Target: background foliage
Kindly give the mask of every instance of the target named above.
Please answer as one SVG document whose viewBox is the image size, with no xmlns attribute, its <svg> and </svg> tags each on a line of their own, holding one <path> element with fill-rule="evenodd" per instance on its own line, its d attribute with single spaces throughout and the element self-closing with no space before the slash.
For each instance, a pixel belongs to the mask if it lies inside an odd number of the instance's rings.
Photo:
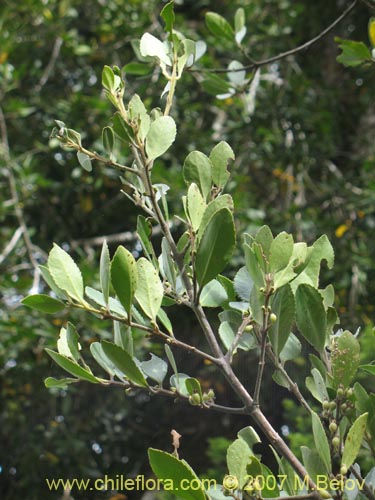
<svg viewBox="0 0 375 500">
<path fill-rule="evenodd" d="M 45 286 L 35 278 L 34 265 L 44 262 L 52 240 L 75 252 L 89 281 L 98 280 L 93 263 L 98 255 L 98 236 L 117 235 L 111 243 L 123 242 L 137 250 L 132 233 L 137 212 L 120 192 L 117 176 L 97 164 L 91 173 L 81 170 L 73 153 L 61 151 L 49 137 L 56 117 L 84 133 L 85 145 L 100 151 L 99 136 L 112 111 L 100 91 L 100 77 L 103 64 L 122 66 L 136 60 L 131 42 L 147 30 L 158 36 L 163 24 L 158 16 L 163 2 L 141 1 L 27 1 L 16 4 L 4 1 L 0 9 L 0 124 L 2 144 L 0 158 L 1 310 L 0 315 L 1 403 L 0 497 L 48 498 L 43 477 L 97 476 L 148 471 L 144 450 L 148 445 L 168 447 L 170 428 L 184 429 L 184 455 L 199 472 L 219 466 L 217 459 L 223 444 L 212 439 L 209 458 L 204 457 L 205 442 L 212 434 L 232 437 L 247 422 L 215 415 L 218 432 L 192 408 L 172 408 L 169 402 L 145 400 L 143 395 L 131 404 L 116 390 L 99 392 L 87 386 L 48 393 L 41 380 L 51 373 L 51 365 L 42 348 L 54 345 L 57 328 L 66 318 L 43 319 L 18 305 L 23 295 Z M 176 211 L 182 186 L 181 161 L 192 148 L 208 152 L 213 142 L 226 139 L 237 153 L 229 190 L 234 198 L 241 232 L 269 223 L 275 233 L 282 230 L 293 232 L 296 238 L 311 241 L 326 232 L 336 249 L 335 276 L 325 275 L 335 283 L 340 313 L 349 328 L 367 325 L 366 350 L 375 350 L 371 330 L 374 289 L 374 156 L 373 69 L 360 68 L 346 69 L 336 62 L 338 51 L 333 35 L 365 41 L 369 12 L 361 5 L 330 34 L 309 51 L 263 68 L 257 85 L 221 100 L 207 92 L 211 86 L 206 73 L 189 73 L 178 87 L 175 112 L 180 131 L 171 156 L 156 165 L 160 181 L 172 184 Z M 244 43 L 256 60 L 290 49 L 314 36 L 339 15 L 345 6 L 343 2 L 264 1 L 216 2 L 186 0 L 177 4 L 177 24 L 184 35 L 206 40 L 209 50 L 199 63 L 204 68 L 224 67 L 234 58 L 246 63 L 246 57 L 224 40 L 220 43 L 207 30 L 203 19 L 206 10 L 215 10 L 231 21 L 237 6 L 245 7 L 248 33 Z M 129 92 L 139 92 L 148 105 L 157 106 L 164 83 L 150 66 L 150 73 L 127 78 Z M 272 399 L 276 427 L 286 426 L 291 410 L 289 405 L 280 406 L 284 393 L 277 391 Z M 88 342 L 107 334 L 101 323 L 81 323 L 77 312 L 76 324 Z M 188 318 L 180 317 L 181 327 L 188 334 L 193 327 Z M 216 381 L 215 391 L 226 390 L 220 381 Z M 251 367 L 243 366 L 239 369 L 251 376 Z M 190 366 L 196 370 L 210 370 L 207 366 Z M 29 240 L 20 233 L 26 227 Z"/>
</svg>

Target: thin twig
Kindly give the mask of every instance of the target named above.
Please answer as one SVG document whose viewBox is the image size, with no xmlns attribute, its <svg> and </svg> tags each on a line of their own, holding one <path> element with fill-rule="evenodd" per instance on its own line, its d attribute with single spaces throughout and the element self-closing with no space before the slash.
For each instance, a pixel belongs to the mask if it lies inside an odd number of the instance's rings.
<svg viewBox="0 0 375 500">
<path fill-rule="evenodd" d="M 63 43 L 63 39 L 58 35 L 55 40 L 50 59 L 38 83 L 35 87 L 35 93 L 39 93 L 48 81 L 52 73 L 57 60 Z"/>
<path fill-rule="evenodd" d="M 0 255 L 0 264 L 2 263 L 13 250 L 17 244 L 17 243 L 22 236 L 22 229 L 20 226 L 15 232 L 12 237 L 11 239 L 5 247 L 3 251 Z"/>
<path fill-rule="evenodd" d="M 9 187 L 14 207 L 15 214 L 18 221 L 19 227 L 22 232 L 24 242 L 30 262 L 34 269 L 32 290 L 36 290 L 39 288 L 40 276 L 40 271 L 38 263 L 35 259 L 33 245 L 28 230 L 18 193 L 16 180 L 13 171 L 11 163 L 10 152 L 8 137 L 6 120 L 1 106 L 0 107 L 0 126 L 2 151 L 1 151 L 4 161 L 8 179 Z"/>
<path fill-rule="evenodd" d="M 223 68 L 213 69 L 202 68 L 200 69 L 190 69 L 189 72 L 199 72 L 222 73 L 232 73 L 246 70 L 250 70 L 258 68 L 280 60 L 292 55 L 296 54 L 309 48 L 323 38 L 337 26 L 356 6 L 359 2 L 359 0 L 354 0 L 344 12 L 319 34 L 301 45 L 272 57 L 257 61 L 254 60 L 253 62 L 240 68 L 234 69 Z"/>
<path fill-rule="evenodd" d="M 237 346 L 240 341 L 245 329 L 251 321 L 251 316 L 245 316 L 240 326 L 239 327 L 235 337 L 225 356 L 226 359 L 231 365 L 232 361 L 234 352 L 237 347 Z"/>
</svg>

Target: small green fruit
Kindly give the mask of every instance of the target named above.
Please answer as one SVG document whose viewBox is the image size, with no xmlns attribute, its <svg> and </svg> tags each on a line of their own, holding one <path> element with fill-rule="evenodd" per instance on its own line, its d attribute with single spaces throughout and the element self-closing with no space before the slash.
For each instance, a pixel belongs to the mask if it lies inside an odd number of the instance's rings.
<svg viewBox="0 0 375 500">
<path fill-rule="evenodd" d="M 270 321 L 273 325 L 277 320 L 277 315 L 275 313 L 271 313 L 270 317 Z"/>
<path fill-rule="evenodd" d="M 247 325 L 245 328 L 245 332 L 249 332 L 253 331 L 254 328 L 253 325 Z"/>
<path fill-rule="evenodd" d="M 336 422 L 334 421 L 332 421 L 329 425 L 329 429 L 331 433 L 331 434 L 335 434 L 337 430 L 338 427 Z"/>
<path fill-rule="evenodd" d="M 347 465 L 342 464 L 344 465 L 341 465 L 340 472 L 344 477 L 347 474 L 348 470 L 349 469 L 345 466 Z"/>
<path fill-rule="evenodd" d="M 336 436 L 331 440 L 332 444 L 335 449 L 338 449 L 340 445 L 340 438 L 337 436 Z"/>
<path fill-rule="evenodd" d="M 324 402 L 323 400 L 322 406 L 324 410 L 329 410 L 330 408 L 330 402 L 326 400 Z"/>
</svg>

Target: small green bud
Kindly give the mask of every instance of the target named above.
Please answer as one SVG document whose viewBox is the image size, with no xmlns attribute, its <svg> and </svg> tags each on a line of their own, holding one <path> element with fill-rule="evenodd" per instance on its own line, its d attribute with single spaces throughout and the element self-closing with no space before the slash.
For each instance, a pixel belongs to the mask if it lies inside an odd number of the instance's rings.
<svg viewBox="0 0 375 500">
<path fill-rule="evenodd" d="M 253 325 L 248 325 L 246 326 L 244 331 L 247 332 L 252 332 L 254 328 Z"/>
<path fill-rule="evenodd" d="M 341 475 L 345 476 L 347 474 L 348 470 L 348 469 L 344 463 L 342 466 L 341 464 L 340 473 Z"/>
<path fill-rule="evenodd" d="M 330 408 L 330 402 L 326 400 L 324 400 L 322 404 L 323 409 L 325 410 L 329 410 Z"/>
<path fill-rule="evenodd" d="M 349 398 L 353 396 L 353 389 L 351 388 L 349 388 L 347 389 L 345 394 L 347 398 Z"/>
<path fill-rule="evenodd" d="M 277 320 L 277 315 L 275 313 L 271 313 L 270 318 L 270 322 L 274 324 Z"/>
<path fill-rule="evenodd" d="M 207 394 L 208 396 L 211 400 L 215 398 L 215 394 L 213 389 L 209 389 L 208 393 Z"/>
<path fill-rule="evenodd" d="M 339 388 L 337 390 L 337 398 L 341 399 L 344 395 L 344 390 L 340 385 Z"/>
<path fill-rule="evenodd" d="M 338 427 L 336 422 L 334 421 L 332 421 L 329 425 L 329 429 L 331 433 L 331 434 L 335 434 L 337 430 Z"/>
<path fill-rule="evenodd" d="M 337 406 L 335 401 L 331 401 L 330 403 L 330 407 L 329 407 L 331 411 L 335 410 Z"/>
<path fill-rule="evenodd" d="M 336 436 L 331 440 L 332 444 L 335 449 L 338 449 L 340 445 L 340 438 L 337 436 Z"/>
<path fill-rule="evenodd" d="M 348 405 L 346 403 L 342 403 L 340 406 L 340 410 L 342 414 L 345 414 L 346 413 L 348 409 Z"/>
<path fill-rule="evenodd" d="M 197 406 L 201 405 L 201 399 L 199 394 L 195 393 L 189 397 L 189 403 L 195 406 Z"/>
</svg>

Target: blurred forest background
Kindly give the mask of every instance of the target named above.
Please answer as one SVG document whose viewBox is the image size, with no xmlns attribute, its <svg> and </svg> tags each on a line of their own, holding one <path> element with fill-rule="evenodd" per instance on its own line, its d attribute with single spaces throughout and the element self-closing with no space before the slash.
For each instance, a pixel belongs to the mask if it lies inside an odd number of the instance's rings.
<svg viewBox="0 0 375 500">
<path fill-rule="evenodd" d="M 101 390 L 88 384 L 55 391 L 44 388 L 43 378 L 61 374 L 42 349 L 55 346 L 59 328 L 68 318 L 42 316 L 20 305 L 20 300 L 30 292 L 47 291 L 37 270 L 55 241 L 73 254 L 91 285 L 98 281 L 98 255 L 103 236 L 107 236 L 111 251 L 120 243 L 136 249 L 134 234 L 137 211 L 121 193 L 117 174 L 98 164 L 91 173 L 82 170 L 74 154 L 62 150 L 49 137 L 56 118 L 81 133 L 87 148 L 101 150 L 101 131 L 111 118 L 112 110 L 100 89 L 103 64 L 123 66 L 136 60 L 132 45 L 146 31 L 160 36 L 163 30 L 159 14 L 164 2 L 148 0 L 24 0 L 17 2 L 2 0 L 0 10 L 0 334 L 0 497 L 4 500 L 58 499 L 59 494 L 48 492 L 43 478 L 95 477 L 149 473 L 146 450 L 150 445 L 169 450 L 171 428 L 183 433 L 182 454 L 198 472 L 222 479 L 226 439 L 234 439 L 237 431 L 249 423 L 243 418 L 203 414 L 198 409 L 142 396 L 126 398 L 121 390 Z M 325 271 L 325 279 L 334 282 L 343 327 L 354 330 L 361 326 L 367 361 L 375 358 L 373 330 L 375 283 L 375 151 L 374 68 L 344 68 L 335 60 L 339 52 L 333 36 L 364 41 L 368 46 L 367 25 L 371 12 L 361 3 L 336 29 L 309 50 L 262 68 L 258 85 L 221 100 L 214 95 L 218 83 L 201 71 L 188 73 L 178 86 L 174 112 L 179 133 L 171 154 L 156 165 L 159 181 L 172 185 L 171 200 L 174 211 L 181 211 L 179 196 L 183 187 L 181 164 L 187 153 L 195 148 L 207 153 L 217 141 L 226 140 L 237 154 L 228 188 L 235 200 L 239 235 L 268 223 L 275 233 L 285 230 L 309 242 L 326 232 L 336 251 L 336 265 L 332 272 Z M 177 28 L 188 37 L 205 40 L 209 48 L 196 67 L 205 68 L 225 67 L 231 59 L 247 60 L 224 39 L 220 45 L 205 27 L 204 14 L 212 9 L 232 22 L 235 9 L 242 6 L 246 12 L 248 34 L 244 41 L 255 59 L 266 58 L 299 45 L 322 31 L 350 4 L 346 1 L 254 0 L 180 0 L 176 2 Z M 286 433 L 289 424 L 291 444 L 297 449 L 305 432 L 304 423 L 281 388 L 269 389 L 273 391 L 266 414 L 272 412 L 273 424 Z M 154 67 L 134 65 L 127 77 L 127 95 L 138 92 L 149 107 L 158 106 L 164 83 Z M 111 338 L 111 325 L 75 314 L 74 320 L 86 344 L 100 336 Z M 191 334 L 197 326 L 180 313 L 173 318 L 183 337 Z M 210 368 L 191 360 L 190 371 L 210 377 Z M 76 493 L 75 498 L 108 499 L 112 495 Z M 225 395 L 226 387 L 220 381 L 212 380 L 216 393 Z M 251 377 L 252 366 L 238 366 L 242 375 Z M 304 358 L 295 360 L 304 381 Z M 241 263 L 240 251 L 233 261 L 233 270 Z"/>
</svg>

